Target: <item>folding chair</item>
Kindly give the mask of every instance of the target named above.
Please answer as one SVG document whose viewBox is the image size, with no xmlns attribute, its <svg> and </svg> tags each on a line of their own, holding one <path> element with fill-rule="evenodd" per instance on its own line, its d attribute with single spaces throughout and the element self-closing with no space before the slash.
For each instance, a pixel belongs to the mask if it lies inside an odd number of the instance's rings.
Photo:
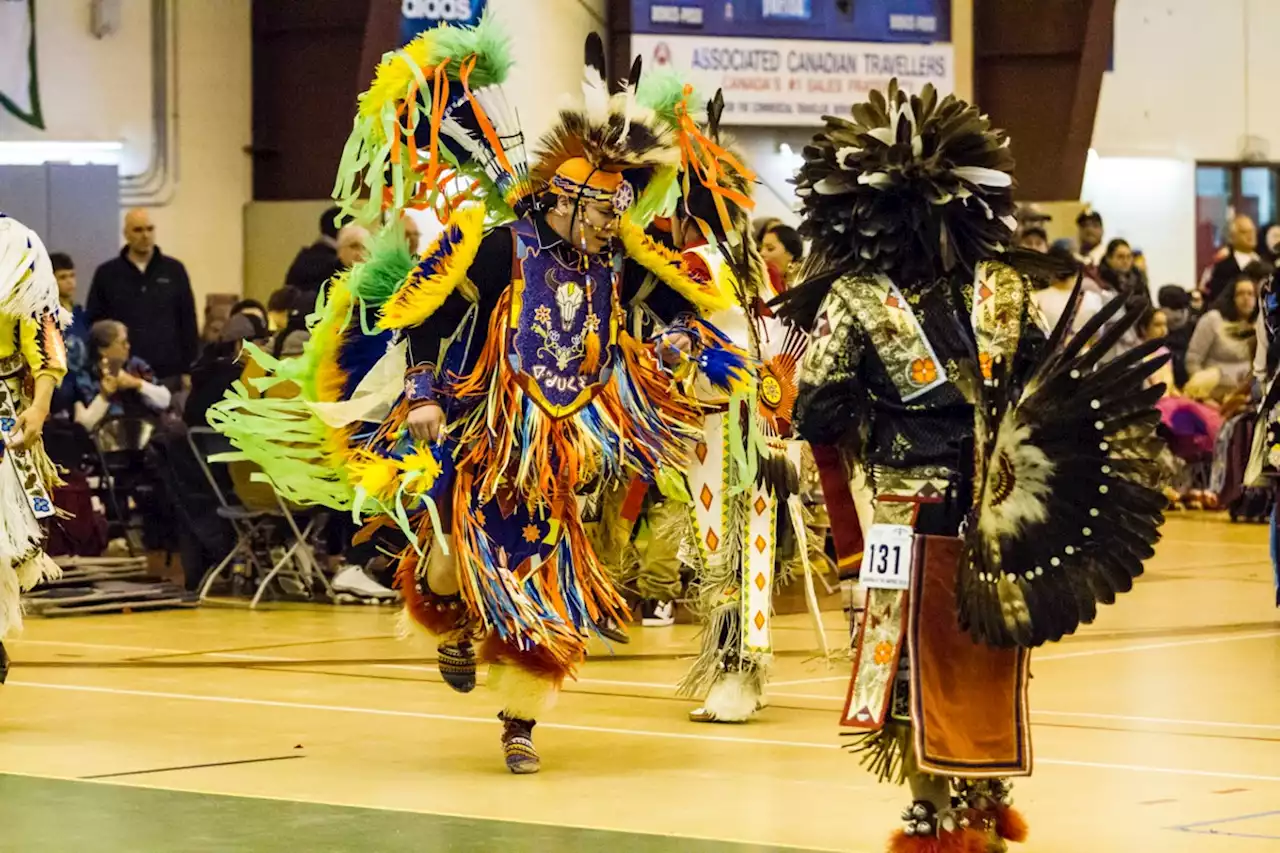
<svg viewBox="0 0 1280 853">
<path fill-rule="evenodd" d="M 243 557 L 258 579 L 258 587 L 250 603 L 250 609 L 255 609 L 271 583 L 284 575 L 290 577 L 313 597 L 317 596 L 317 585 L 322 594 L 332 599 L 333 591 L 329 581 L 316 560 L 310 542 L 319 533 L 323 520 L 322 514 L 314 512 L 307 515 L 305 527 L 299 528 L 294 511 L 273 492 L 274 508 L 246 506 L 234 492 L 227 489 L 217 478 L 209 460 L 213 454 L 232 450 L 226 439 L 208 427 L 190 427 L 187 432 L 188 443 L 220 505 L 216 513 L 230 523 L 237 537 L 236 543 L 221 563 L 209 572 L 201 584 L 200 598 L 205 601 L 213 585 L 237 557 Z M 258 557 L 256 545 L 260 542 L 271 543 L 277 520 L 283 520 L 290 534 L 291 541 L 280 557 L 274 561 L 270 569 L 265 569 Z"/>
</svg>

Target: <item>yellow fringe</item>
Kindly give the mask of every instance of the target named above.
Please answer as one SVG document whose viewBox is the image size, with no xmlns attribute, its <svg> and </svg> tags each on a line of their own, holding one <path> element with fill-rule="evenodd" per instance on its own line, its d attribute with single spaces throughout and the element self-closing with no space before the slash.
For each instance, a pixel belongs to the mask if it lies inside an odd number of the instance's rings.
<svg viewBox="0 0 1280 853">
<path fill-rule="evenodd" d="M 455 289 L 464 288 L 467 273 L 474 260 L 483 237 L 485 209 L 482 205 L 469 205 L 456 211 L 445 228 L 424 255 L 418 267 L 411 273 L 409 278 L 383 306 L 379 326 L 387 330 L 410 328 L 423 322 L 438 309 Z"/>
<path fill-rule="evenodd" d="M 658 277 L 663 282 L 689 301 L 703 314 L 709 314 L 729 308 L 732 304 L 732 296 L 722 292 L 714 282 L 701 283 L 692 278 L 680 254 L 668 249 L 648 236 L 644 228 L 625 215 L 620 224 L 619 235 L 628 256 Z"/>
</svg>

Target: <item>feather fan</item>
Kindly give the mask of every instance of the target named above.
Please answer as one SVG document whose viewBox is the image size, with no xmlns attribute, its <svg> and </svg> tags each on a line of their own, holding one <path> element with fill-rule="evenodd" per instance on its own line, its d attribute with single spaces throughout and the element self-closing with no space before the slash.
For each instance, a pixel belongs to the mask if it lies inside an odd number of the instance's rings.
<svg viewBox="0 0 1280 853">
<path fill-rule="evenodd" d="M 1159 413 L 1154 407 L 1165 388 L 1148 382 L 1168 358 L 1153 340 L 1105 363 L 1103 359 L 1140 317 L 1140 308 L 1115 298 L 1074 336 L 1069 330 L 1082 293 L 1079 282 L 1040 359 L 996 357 L 990 382 L 976 381 L 976 501 L 968 522 L 958 590 L 959 621 L 975 640 L 994 645 L 1032 647 L 1061 638 L 1095 619 L 1098 603 L 1112 604 L 1118 594 L 1129 590 L 1154 552 L 1166 502 L 1156 487 Z"/>
</svg>

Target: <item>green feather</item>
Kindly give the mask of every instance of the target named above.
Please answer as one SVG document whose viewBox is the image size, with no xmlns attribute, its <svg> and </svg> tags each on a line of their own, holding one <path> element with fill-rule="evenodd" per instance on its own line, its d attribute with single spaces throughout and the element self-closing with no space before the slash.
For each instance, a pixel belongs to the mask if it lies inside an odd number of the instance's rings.
<svg viewBox="0 0 1280 853">
<path fill-rule="evenodd" d="M 665 122 L 674 128 L 678 126 L 677 106 L 684 98 L 684 88 L 688 80 L 677 72 L 669 68 L 651 71 L 646 70 L 639 83 L 636 94 L 637 103 L 652 110 Z M 695 120 L 701 118 L 705 101 L 695 89 L 688 99 L 688 107 Z"/>
<path fill-rule="evenodd" d="M 645 226 L 658 216 L 670 216 L 675 210 L 679 199 L 678 170 L 675 166 L 667 166 L 656 170 L 653 177 L 632 207 L 630 215 L 635 222 Z"/>
<path fill-rule="evenodd" d="M 497 16 L 489 8 L 475 27 L 441 26 L 435 30 L 431 54 L 431 64 L 435 65 L 446 59 L 464 60 L 472 55 L 476 56 L 476 64 L 469 77 L 468 83 L 473 89 L 504 82 L 513 63 L 510 47 L 510 40 L 497 22 Z M 449 64 L 448 73 L 451 79 L 458 79 L 459 62 Z"/>
<path fill-rule="evenodd" d="M 353 267 L 349 283 L 353 295 L 367 304 L 381 305 L 394 294 L 414 269 L 416 262 L 408 247 L 402 224 L 398 221 L 375 234 L 369 242 L 369 255 L 367 260 Z"/>
</svg>

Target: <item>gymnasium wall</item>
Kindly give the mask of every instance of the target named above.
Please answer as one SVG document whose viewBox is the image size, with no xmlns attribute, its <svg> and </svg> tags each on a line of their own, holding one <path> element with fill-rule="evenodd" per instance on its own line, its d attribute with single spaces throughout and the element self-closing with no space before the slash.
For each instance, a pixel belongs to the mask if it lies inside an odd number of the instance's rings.
<svg viewBox="0 0 1280 853">
<path fill-rule="evenodd" d="M 1280 113 L 1275 104 L 1275 80 L 1280 79 L 1280 55 L 1273 46 L 1280 29 L 1280 4 L 1274 0 L 1116 0 L 1114 67 L 1104 78 L 1082 197 L 1103 213 L 1108 237 L 1125 237 L 1146 252 L 1153 285 L 1174 282 L 1190 286 L 1196 280 L 1194 164 L 1198 160 L 1239 160 L 1247 147 L 1269 160 L 1280 158 Z"/>
<path fill-rule="evenodd" d="M 169 79 L 175 86 L 171 109 L 176 115 L 176 160 L 169 177 L 144 205 L 152 209 L 162 250 L 186 263 L 200 304 L 207 292 L 241 293 L 244 237 L 242 211 L 250 196 L 250 162 L 244 150 L 250 141 L 250 0 L 172 0 L 175 63 Z M 145 171 L 153 153 L 151 0 L 121 0 L 118 31 L 99 40 L 91 34 L 89 0 L 36 0 L 38 71 L 46 128 L 42 132 L 0 112 L 0 140 L 119 141 L 121 175 Z M 106 258 L 78 257 L 78 265 L 88 270 Z"/>
</svg>

